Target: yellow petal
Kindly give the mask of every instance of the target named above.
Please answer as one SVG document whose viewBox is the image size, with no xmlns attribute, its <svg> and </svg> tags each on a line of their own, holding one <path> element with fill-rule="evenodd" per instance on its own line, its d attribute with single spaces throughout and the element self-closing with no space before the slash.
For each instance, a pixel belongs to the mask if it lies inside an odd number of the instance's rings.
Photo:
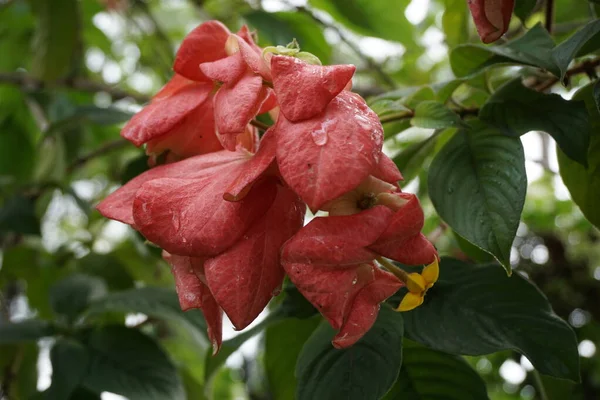
<svg viewBox="0 0 600 400">
<path fill-rule="evenodd" d="M 411 293 L 417 294 L 421 294 L 425 290 L 427 283 L 421 274 L 417 273 L 409 273 L 407 279 L 406 286 Z"/>
<path fill-rule="evenodd" d="M 423 295 L 416 294 L 408 292 L 404 297 L 399 305 L 395 310 L 400 312 L 407 311 L 411 310 L 419 306 L 423 303 L 424 299 Z"/>
<path fill-rule="evenodd" d="M 430 287 L 438 280 L 439 276 L 439 266 L 437 256 L 433 263 L 430 264 L 425 267 L 422 272 L 422 275 L 426 283 L 425 287 Z"/>
</svg>

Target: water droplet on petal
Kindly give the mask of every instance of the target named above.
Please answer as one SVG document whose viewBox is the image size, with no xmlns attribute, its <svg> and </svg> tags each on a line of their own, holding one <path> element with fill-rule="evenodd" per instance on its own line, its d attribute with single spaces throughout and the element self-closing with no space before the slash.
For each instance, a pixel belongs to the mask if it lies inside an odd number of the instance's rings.
<svg viewBox="0 0 600 400">
<path fill-rule="evenodd" d="M 356 276 L 352 281 L 352 285 L 355 285 L 356 284 L 358 280 Z"/>
</svg>

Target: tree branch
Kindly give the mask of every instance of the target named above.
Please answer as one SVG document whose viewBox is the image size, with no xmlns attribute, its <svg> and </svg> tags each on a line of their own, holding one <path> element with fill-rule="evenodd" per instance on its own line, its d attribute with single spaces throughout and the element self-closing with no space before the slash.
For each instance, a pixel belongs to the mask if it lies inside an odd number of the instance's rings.
<svg viewBox="0 0 600 400">
<path fill-rule="evenodd" d="M 40 90 L 54 88 L 64 88 L 78 91 L 91 93 L 104 92 L 108 93 L 115 100 L 117 100 L 129 97 L 140 103 L 144 103 L 149 101 L 150 97 L 143 94 L 114 87 L 101 82 L 94 81 L 83 78 L 78 78 L 66 79 L 50 82 L 46 82 L 40 79 L 34 77 L 28 74 L 18 72 L 10 73 L 0 72 L 0 84 L 9 84 L 18 86 L 25 90 Z"/>
<path fill-rule="evenodd" d="M 71 172 L 75 169 L 81 167 L 92 159 L 128 145 L 130 142 L 124 139 L 120 138 L 106 143 L 100 147 L 93 151 L 85 155 L 78 158 L 71 163 L 67 168 L 67 172 Z"/>
<path fill-rule="evenodd" d="M 552 34 L 553 29 L 554 11 L 554 0 L 546 0 L 545 13 L 545 26 L 548 33 Z"/>
<path fill-rule="evenodd" d="M 348 38 L 346 36 L 336 25 L 329 23 L 316 15 L 309 9 L 305 7 L 299 6 L 295 8 L 297 12 L 301 12 L 310 17 L 316 22 L 324 27 L 329 28 L 336 32 L 342 41 L 352 49 L 367 65 L 370 69 L 377 73 L 382 80 L 391 88 L 393 89 L 397 87 L 396 83 L 381 67 L 381 66 L 370 57 L 363 53 L 357 45 Z"/>
</svg>

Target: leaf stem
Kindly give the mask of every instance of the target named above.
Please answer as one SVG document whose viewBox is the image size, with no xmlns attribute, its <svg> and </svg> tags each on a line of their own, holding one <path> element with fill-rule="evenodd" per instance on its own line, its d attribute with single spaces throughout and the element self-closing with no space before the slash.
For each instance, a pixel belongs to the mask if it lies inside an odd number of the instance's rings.
<svg viewBox="0 0 600 400">
<path fill-rule="evenodd" d="M 264 123 L 254 119 L 250 121 L 250 125 L 265 131 L 269 129 L 270 127 L 270 126 Z"/>
<path fill-rule="evenodd" d="M 540 399 L 543 400 L 549 400 L 549 398 L 545 389 L 545 387 L 541 378 L 541 376 L 538 371 L 534 369 L 532 372 L 540 395 Z"/>
</svg>

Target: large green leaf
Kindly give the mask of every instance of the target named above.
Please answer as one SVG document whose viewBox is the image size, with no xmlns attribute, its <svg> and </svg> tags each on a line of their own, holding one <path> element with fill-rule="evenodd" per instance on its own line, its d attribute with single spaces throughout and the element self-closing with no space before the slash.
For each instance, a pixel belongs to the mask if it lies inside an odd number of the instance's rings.
<svg viewBox="0 0 600 400">
<path fill-rule="evenodd" d="M 519 0 L 515 2 L 514 10 L 514 14 L 518 17 L 524 22 L 525 22 L 532 12 L 536 6 L 537 0 Z"/>
<path fill-rule="evenodd" d="M 462 0 L 444 0 L 444 11 L 442 19 L 442 24 L 443 30 L 446 36 L 446 42 L 453 47 L 468 41 L 469 31 L 469 20 L 470 16 L 466 2 Z"/>
<path fill-rule="evenodd" d="M 336 350 L 330 343 L 336 333 L 326 321 L 322 322 L 305 344 L 298 358 L 296 369 L 296 376 L 298 380 L 297 400 L 331 399 L 362 400 L 379 400 L 392 386 L 398 376 L 402 360 L 402 347 L 403 327 L 402 316 L 384 305 L 374 325 L 361 340 L 349 348 Z"/>
<path fill-rule="evenodd" d="M 441 102 L 433 101 L 422 101 L 415 107 L 414 116 L 411 120 L 412 125 L 424 128 L 433 129 L 441 129 L 460 125 L 461 121 L 459 116 L 443 104 Z"/>
<path fill-rule="evenodd" d="M 73 320 L 94 301 L 106 295 L 107 291 L 107 287 L 103 280 L 97 277 L 81 274 L 73 274 L 53 285 L 50 289 L 50 304 L 53 310 L 58 314 L 66 316 L 69 320 Z"/>
<path fill-rule="evenodd" d="M 406 45 L 414 45 L 413 28 L 406 18 L 405 14 L 405 10 L 411 0 L 310 0 L 308 4 L 328 12 L 336 21 L 357 32 L 365 35 L 378 37 L 389 40 L 400 42 Z"/>
<path fill-rule="evenodd" d="M 35 319 L 11 323 L 0 323 L 0 344 L 21 342 L 24 341 L 34 341 L 47 336 L 51 336 L 56 333 L 55 327 L 53 325 L 46 321 Z"/>
<path fill-rule="evenodd" d="M 172 321 L 180 323 L 187 328 L 200 345 L 206 345 L 206 323 L 202 315 L 201 311 L 197 310 L 182 311 L 179 302 L 176 292 L 170 289 L 154 287 L 143 287 L 110 294 L 91 304 L 85 315 L 91 317 L 97 314 L 109 312 L 138 313 L 142 313 L 151 317 Z"/>
<path fill-rule="evenodd" d="M 515 79 L 504 85 L 491 96 L 481 110 L 479 115 L 481 119 L 497 127 L 507 134 L 518 136 L 534 130 L 544 131 L 552 136 L 565 154 L 582 165 L 587 165 L 587 153 L 590 135 L 590 125 L 585 103 L 581 101 L 568 101 L 555 94 L 544 94 L 529 89 L 523 86 L 520 79 Z"/>
<path fill-rule="evenodd" d="M 37 343 L 33 342 L 8 345 L 0 345 L 0 369 L 3 373 L 2 378 L 10 378 L 9 385 L 2 385 L 5 391 L 3 394 L 5 399 L 30 399 L 36 392 L 36 388 L 38 380 L 37 365 L 39 353 Z"/>
<path fill-rule="evenodd" d="M 88 370 L 82 381 L 83 386 L 95 392 L 109 391 L 125 396 L 131 400 L 172 400 L 185 399 L 182 383 L 176 368 L 155 341 L 137 330 L 115 325 L 96 328 L 82 335 L 81 339 L 86 347 L 89 354 L 90 362 Z"/>
<path fill-rule="evenodd" d="M 531 283 L 518 274 L 508 277 L 494 264 L 475 265 L 444 257 L 441 263 L 439 281 L 428 292 L 424 304 L 412 311 L 404 313 L 406 336 L 431 348 L 455 354 L 472 355 L 483 355 L 507 349 L 515 350 L 525 355 L 541 373 L 573 380 L 579 380 L 579 361 L 576 337 L 570 326 L 555 314 L 545 296 Z"/>
<path fill-rule="evenodd" d="M 465 360 L 460 357 L 427 348 L 409 340 L 404 340 L 403 349 L 403 362 L 398 380 L 390 392 L 385 396 L 383 400 L 436 400 L 440 399 L 449 400 L 488 400 L 485 382 L 469 365 Z"/>
<path fill-rule="evenodd" d="M 504 45 L 498 46 L 490 46 L 467 44 L 458 46 L 450 53 L 450 63 L 455 74 L 459 77 L 467 76 L 484 70 L 496 64 L 509 64 L 533 66 L 545 69 L 558 76 L 560 72 L 552 58 L 552 50 L 555 44 L 545 29 L 539 23 L 521 37 Z"/>
<path fill-rule="evenodd" d="M 50 357 L 52 365 L 52 376 L 51 385 L 45 393 L 45 398 L 49 400 L 70 400 L 71 396 L 86 375 L 90 359 L 86 348 L 80 343 L 72 340 L 61 338 L 54 345 L 51 350 Z"/>
<path fill-rule="evenodd" d="M 461 236 L 497 258 L 510 274 L 510 249 L 517 230 L 524 203 L 527 186 L 523 148 L 519 139 L 507 136 L 479 121 L 474 120 L 469 123 L 471 129 L 460 129 L 435 157 L 429 171 L 428 187 L 431 199 L 439 215 Z"/>
<path fill-rule="evenodd" d="M 23 234 L 40 235 L 40 223 L 35 211 L 35 202 L 32 198 L 19 195 L 7 199 L 4 203 L 0 205 L 0 234 L 8 232 Z"/>
<path fill-rule="evenodd" d="M 293 318 L 289 318 L 274 324 L 266 329 L 265 334 L 265 353 L 264 357 L 266 373 L 270 391 L 274 399 L 283 400 L 294 400 L 296 391 L 297 381 L 294 372 L 295 367 L 298 356 L 304 344 L 313 332 L 319 323 L 320 318 L 301 319 Z"/>
<path fill-rule="evenodd" d="M 575 99 L 584 100 L 589 114 L 592 128 L 587 156 L 588 160 L 588 169 L 570 159 L 563 151 L 557 150 L 558 159 L 561 176 L 570 193 L 573 200 L 579 207 L 587 219 L 597 227 L 600 227 L 600 209 L 598 206 L 598 199 L 600 199 L 600 114 L 598 104 L 593 100 L 597 93 L 600 93 L 600 86 L 591 84 L 587 86 L 575 95 Z"/>
<path fill-rule="evenodd" d="M 34 52 L 34 58 L 32 64 L 32 69 L 35 74 L 46 80 L 55 80 L 63 77 L 74 69 L 74 65 L 80 43 L 79 2 L 75 0 L 38 0 L 33 2 L 38 19 L 36 32 L 33 44 Z"/>
<path fill-rule="evenodd" d="M 565 77 L 568 67 L 572 60 L 579 56 L 582 56 L 599 48 L 600 46 L 600 20 L 594 20 L 586 25 L 569 38 L 557 46 L 552 53 L 553 59 L 560 69 L 561 73 L 561 80 Z"/>
<path fill-rule="evenodd" d="M 331 47 L 327 42 L 324 37 L 322 29 L 311 17 L 305 14 L 294 12 L 283 12 L 269 13 L 262 11 L 253 11 L 243 16 L 250 25 L 258 30 L 261 45 L 285 45 L 291 42 L 295 38 L 298 42 L 302 50 L 309 52 L 317 56 L 323 64 L 328 64 L 330 60 L 332 51 Z M 263 38 L 267 38 L 266 42 Z"/>
</svg>

